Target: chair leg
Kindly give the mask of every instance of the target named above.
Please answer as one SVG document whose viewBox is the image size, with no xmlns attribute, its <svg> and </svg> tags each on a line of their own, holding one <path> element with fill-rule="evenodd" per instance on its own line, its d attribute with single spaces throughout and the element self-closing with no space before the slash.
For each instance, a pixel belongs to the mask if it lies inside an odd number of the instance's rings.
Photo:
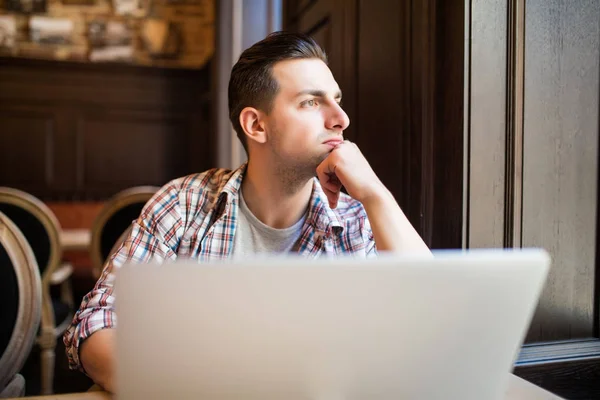
<svg viewBox="0 0 600 400">
<path fill-rule="evenodd" d="M 49 330 L 47 333 L 43 334 L 44 338 L 40 342 L 40 348 L 41 352 L 40 356 L 41 372 L 41 395 L 49 395 L 53 393 L 53 387 L 55 363 L 55 359 L 56 337 L 54 336 L 54 332 Z"/>
<path fill-rule="evenodd" d="M 41 395 L 49 395 L 53 393 L 54 366 L 55 362 L 55 353 L 54 349 L 45 349 L 41 351 Z"/>
</svg>

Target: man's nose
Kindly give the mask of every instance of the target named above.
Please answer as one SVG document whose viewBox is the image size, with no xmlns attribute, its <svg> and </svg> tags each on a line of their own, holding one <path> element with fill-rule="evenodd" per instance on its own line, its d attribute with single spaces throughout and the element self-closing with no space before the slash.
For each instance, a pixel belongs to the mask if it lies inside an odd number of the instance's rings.
<svg viewBox="0 0 600 400">
<path fill-rule="evenodd" d="M 331 108 L 330 114 L 327 119 L 326 124 L 326 128 L 330 130 L 337 130 L 341 131 L 345 130 L 349 126 L 350 122 L 349 118 L 345 111 L 341 107 L 338 103 L 334 103 Z"/>
</svg>

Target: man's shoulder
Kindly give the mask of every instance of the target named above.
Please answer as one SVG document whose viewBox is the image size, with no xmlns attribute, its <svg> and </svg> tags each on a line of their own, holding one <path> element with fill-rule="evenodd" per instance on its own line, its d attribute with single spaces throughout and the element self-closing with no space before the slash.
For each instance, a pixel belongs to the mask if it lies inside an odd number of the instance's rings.
<svg viewBox="0 0 600 400">
<path fill-rule="evenodd" d="M 144 212 L 152 214 L 162 213 L 166 210 L 178 209 L 179 211 L 189 215 L 201 210 L 207 212 L 215 203 L 220 195 L 228 185 L 237 170 L 232 170 L 220 168 L 214 168 L 203 172 L 192 174 L 174 179 L 163 186 L 161 188 L 148 203 Z"/>
<path fill-rule="evenodd" d="M 204 192 L 219 193 L 223 190 L 227 183 L 235 172 L 235 170 L 233 170 L 222 168 L 213 168 L 206 171 L 192 174 L 177 178 L 163 186 L 162 190 L 189 193 L 200 193 Z"/>
</svg>

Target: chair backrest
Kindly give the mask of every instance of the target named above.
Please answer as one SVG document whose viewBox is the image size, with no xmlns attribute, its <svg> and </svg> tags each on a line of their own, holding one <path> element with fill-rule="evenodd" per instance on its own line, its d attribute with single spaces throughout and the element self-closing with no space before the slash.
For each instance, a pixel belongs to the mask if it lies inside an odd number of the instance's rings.
<svg viewBox="0 0 600 400">
<path fill-rule="evenodd" d="M 40 273 L 32 250 L 24 236 L 15 224 L 6 216 L 0 212 L 0 316 L 0 380 L 0 392 L 23 366 L 29 354 L 34 343 L 40 321 L 42 294 Z"/>
<path fill-rule="evenodd" d="M 153 186 L 138 186 L 120 192 L 107 201 L 107 202 L 95 220 L 92 228 L 90 252 L 95 275 L 98 277 L 106 260 L 111 253 L 112 249 L 123 234 L 130 226 L 132 222 L 138 218 L 144 206 L 160 188 Z"/>
<path fill-rule="evenodd" d="M 10 218 L 23 234 L 31 247 L 36 259 L 44 285 L 50 279 L 51 275 L 60 264 L 62 253 L 60 242 L 60 224 L 51 210 L 40 200 L 29 194 L 13 188 L 0 187 L 0 211 Z"/>
</svg>

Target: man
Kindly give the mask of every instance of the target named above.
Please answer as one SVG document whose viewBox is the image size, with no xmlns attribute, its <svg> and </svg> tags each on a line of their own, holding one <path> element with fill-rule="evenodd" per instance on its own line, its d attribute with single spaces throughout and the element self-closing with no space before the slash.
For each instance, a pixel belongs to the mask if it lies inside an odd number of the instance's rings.
<svg viewBox="0 0 600 400">
<path fill-rule="evenodd" d="M 343 140 L 343 132 L 349 125 L 348 117 L 341 107 L 341 92 L 327 65 L 326 55 L 311 38 L 299 34 L 275 33 L 243 52 L 232 71 L 229 86 L 229 107 L 231 121 L 248 154 L 248 163 L 235 171 L 216 169 L 178 179 L 167 184 L 150 200 L 133 226 L 131 235 L 108 262 L 94 289 L 85 298 L 64 338 L 71 367 L 80 369 L 108 391 L 113 390 L 114 329 L 116 325 L 113 290 L 114 271 L 126 261 L 139 262 L 173 260 L 179 257 L 193 258 L 203 262 L 261 252 L 296 252 L 311 257 L 350 253 L 362 256 L 373 256 L 378 251 L 429 252 L 427 247 L 404 215 L 391 194 L 377 177 L 356 145 Z M 350 196 L 339 191 L 343 185 Z"/>
</svg>

